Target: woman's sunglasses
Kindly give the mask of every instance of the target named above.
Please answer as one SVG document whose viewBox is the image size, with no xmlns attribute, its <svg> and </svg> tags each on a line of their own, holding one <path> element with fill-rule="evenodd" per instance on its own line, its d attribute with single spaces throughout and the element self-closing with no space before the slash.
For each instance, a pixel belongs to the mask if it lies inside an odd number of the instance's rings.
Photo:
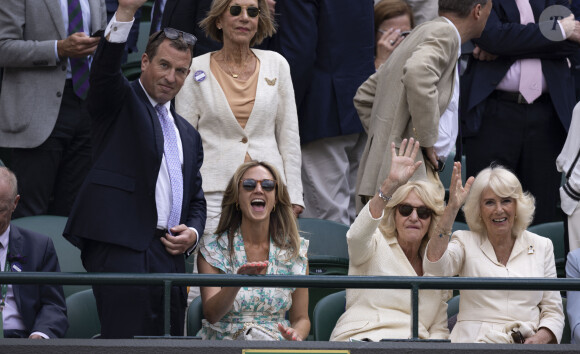
<svg viewBox="0 0 580 354">
<path fill-rule="evenodd" d="M 417 215 L 419 218 L 424 220 L 430 218 L 433 212 L 433 211 L 427 207 L 426 206 L 414 207 L 410 205 L 406 204 L 401 204 L 397 206 L 399 212 L 403 217 L 407 217 L 415 210 L 417 211 Z"/>
<path fill-rule="evenodd" d="M 276 185 L 276 181 L 275 180 L 267 179 L 260 180 L 250 179 L 245 179 L 241 181 L 242 185 L 243 188 L 247 191 L 254 191 L 258 183 L 260 183 L 262 190 L 266 191 L 267 192 L 274 190 L 274 189 Z"/>
<path fill-rule="evenodd" d="M 253 6 L 245 6 L 246 12 L 249 17 L 254 18 L 259 15 L 260 11 L 261 10 L 257 7 Z M 230 14 L 235 17 L 240 15 L 242 10 L 242 6 L 240 5 L 231 5 L 229 9 Z"/>
</svg>

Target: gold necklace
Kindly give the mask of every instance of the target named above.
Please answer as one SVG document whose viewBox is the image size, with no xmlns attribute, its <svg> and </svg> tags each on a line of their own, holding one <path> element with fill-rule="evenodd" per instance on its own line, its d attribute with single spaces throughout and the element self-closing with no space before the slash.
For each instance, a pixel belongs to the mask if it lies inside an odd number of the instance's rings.
<svg viewBox="0 0 580 354">
<path fill-rule="evenodd" d="M 237 79 L 239 76 L 239 74 L 237 74 L 233 73 L 230 66 L 227 61 L 224 54 L 222 52 L 223 60 L 227 68 L 229 73 L 233 78 Z M 242 69 L 241 73 L 244 73 L 246 64 L 252 59 L 253 55 L 253 53 L 250 53 L 242 63 Z"/>
</svg>

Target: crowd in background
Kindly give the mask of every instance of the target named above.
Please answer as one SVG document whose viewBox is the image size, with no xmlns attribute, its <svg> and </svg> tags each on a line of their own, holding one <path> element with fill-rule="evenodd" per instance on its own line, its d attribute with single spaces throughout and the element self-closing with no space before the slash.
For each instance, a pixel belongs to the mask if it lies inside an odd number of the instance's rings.
<svg viewBox="0 0 580 354">
<path fill-rule="evenodd" d="M 299 236 L 294 219 L 301 217 L 331 220 L 351 226 L 348 236 L 351 275 L 556 277 L 552 242 L 526 230 L 529 225 L 562 220 L 567 223 L 568 277 L 580 277 L 580 211 L 580 124 L 579 91 L 580 24 L 571 14 L 558 20 L 557 39 L 547 37 L 538 24 L 541 13 L 552 5 L 563 5 L 580 16 L 580 1 L 488 0 L 197 0 L 155 0 L 148 12 L 142 0 L 63 0 L 57 1 L 11 0 L 0 9 L 0 153 L 10 170 L 0 170 L 1 213 L 10 218 L 48 214 L 70 217 L 63 235 L 81 250 L 85 269 L 96 272 L 184 272 L 183 253 L 196 259 L 196 273 L 307 274 L 307 241 Z M 465 342 L 510 343 L 559 343 L 565 323 L 561 297 L 556 291 L 484 293 L 464 291 L 456 326 L 449 329 L 445 310 L 449 292 L 435 290 L 421 295 L 420 337 Z M 205 288 L 201 289 L 205 318 L 200 335 L 208 339 L 234 339 L 254 333 L 275 339 L 304 340 L 310 331 L 306 289 Z M 332 335 L 333 340 L 373 340 L 408 337 L 409 303 L 407 293 L 392 290 L 387 304 L 372 290 L 347 290 L 346 310 Z M 159 292 L 147 288 L 94 286 L 104 338 L 124 338 L 139 334 L 154 335 L 161 330 Z M 50 288 L 59 323 L 57 332 L 35 326 L 20 309 L 9 324 L 14 336 L 62 337 L 62 290 Z M 191 288 L 187 302 L 184 287 L 172 287 L 172 335 L 182 335 L 185 305 L 201 293 Z M 569 292 L 568 307 L 573 341 L 580 339 L 580 294 Z M 129 83 L 120 73 L 130 54 L 142 52 L 140 80 Z M 450 233 L 461 208 L 470 231 Z M 121 314 L 141 313 L 138 325 L 126 326 L 117 320 Z M 0 223 L 0 241 L 11 239 L 19 229 Z M 444 165 L 452 153 L 459 162 L 463 155 L 468 178 L 461 179 L 461 163 Z M 440 172 L 453 169 L 447 196 Z M 145 294 L 140 301 L 118 299 L 135 290 Z M 140 23 L 151 20 L 150 33 L 139 33 Z M 146 48 L 137 48 L 138 37 L 149 35 Z M 0 252 L 0 266 L 10 266 L 7 254 Z M 268 298 L 265 307 L 254 302 L 256 298 Z"/>
</svg>

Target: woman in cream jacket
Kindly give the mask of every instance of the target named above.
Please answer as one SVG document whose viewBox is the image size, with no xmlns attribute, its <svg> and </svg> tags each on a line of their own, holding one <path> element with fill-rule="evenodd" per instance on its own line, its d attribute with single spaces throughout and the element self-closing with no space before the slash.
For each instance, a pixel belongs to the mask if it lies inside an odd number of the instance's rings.
<svg viewBox="0 0 580 354">
<path fill-rule="evenodd" d="M 472 179 L 467 182 L 465 188 L 461 187 L 460 174 L 460 163 L 455 163 L 450 193 L 450 204 L 445 208 L 443 201 L 437 198 L 436 187 L 427 181 L 407 182 L 422 162 L 415 162 L 420 143 L 410 139 L 408 147 L 406 138 L 401 144 L 400 155 L 396 155 L 394 142 L 391 147 L 392 162 L 389 174 L 374 197 L 362 210 L 347 233 L 350 260 L 349 275 L 406 276 L 423 276 L 422 260 L 425 245 L 429 237 L 439 237 L 441 229 L 451 228 L 453 221 L 469 190 Z M 411 307 L 409 290 L 357 289 L 346 289 L 346 311 L 339 319 L 331 336 L 331 340 L 346 341 L 351 339 L 377 341 L 385 338 L 398 339 L 406 339 L 411 337 Z M 449 334 L 447 326 L 447 307 L 448 291 L 434 290 L 422 290 L 419 294 L 419 337 L 423 339 L 447 339 Z"/>
<path fill-rule="evenodd" d="M 556 277 L 553 245 L 549 239 L 526 231 L 533 218 L 534 209 L 534 197 L 524 192 L 515 174 L 500 166 L 483 169 L 476 178 L 464 208 L 467 222 L 471 231 L 457 231 L 448 243 L 447 239 L 432 238 L 429 242 L 424 263 L 424 270 L 437 276 L 498 277 Z M 457 322 L 450 336 L 451 342 L 465 342 L 547 344 L 560 342 L 564 327 L 564 316 L 559 291 L 462 290 Z"/>
<path fill-rule="evenodd" d="M 216 0 L 201 25 L 210 37 L 223 43 L 223 49 L 193 59 L 188 77 L 176 98 L 176 111 L 191 123 L 200 133 L 204 150 L 204 162 L 201 169 L 203 188 L 207 202 L 207 213 L 206 234 L 211 234 L 217 226 L 223 193 L 230 178 L 242 163 L 252 160 L 269 162 L 281 172 L 282 182 L 287 185 L 294 211 L 297 215 L 303 210 L 300 144 L 296 106 L 288 62 L 276 52 L 250 49 L 251 45 L 257 44 L 275 32 L 273 23 L 265 0 Z"/>
</svg>

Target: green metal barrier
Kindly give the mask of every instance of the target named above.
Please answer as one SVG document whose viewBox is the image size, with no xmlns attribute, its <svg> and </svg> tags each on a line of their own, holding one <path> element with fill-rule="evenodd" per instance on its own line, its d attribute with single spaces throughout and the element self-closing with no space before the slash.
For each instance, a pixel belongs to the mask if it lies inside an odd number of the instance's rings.
<svg viewBox="0 0 580 354">
<path fill-rule="evenodd" d="M 33 272 L 20 273 L 12 272 L 0 272 L 0 283 L 17 284 L 106 285 L 155 285 L 164 286 L 164 337 L 170 337 L 170 294 L 171 286 L 178 285 L 232 287 L 260 287 L 335 288 L 398 289 L 411 289 L 412 319 L 412 340 L 420 340 L 418 334 L 418 297 L 420 289 L 499 290 L 507 289 L 512 290 L 580 291 L 580 279 L 556 278 L 483 278 L 453 277 L 408 277 L 364 276 L 282 276 L 278 275 L 188 274 L 172 274 L 157 273 L 153 274 L 131 273 L 67 273 Z"/>
</svg>

